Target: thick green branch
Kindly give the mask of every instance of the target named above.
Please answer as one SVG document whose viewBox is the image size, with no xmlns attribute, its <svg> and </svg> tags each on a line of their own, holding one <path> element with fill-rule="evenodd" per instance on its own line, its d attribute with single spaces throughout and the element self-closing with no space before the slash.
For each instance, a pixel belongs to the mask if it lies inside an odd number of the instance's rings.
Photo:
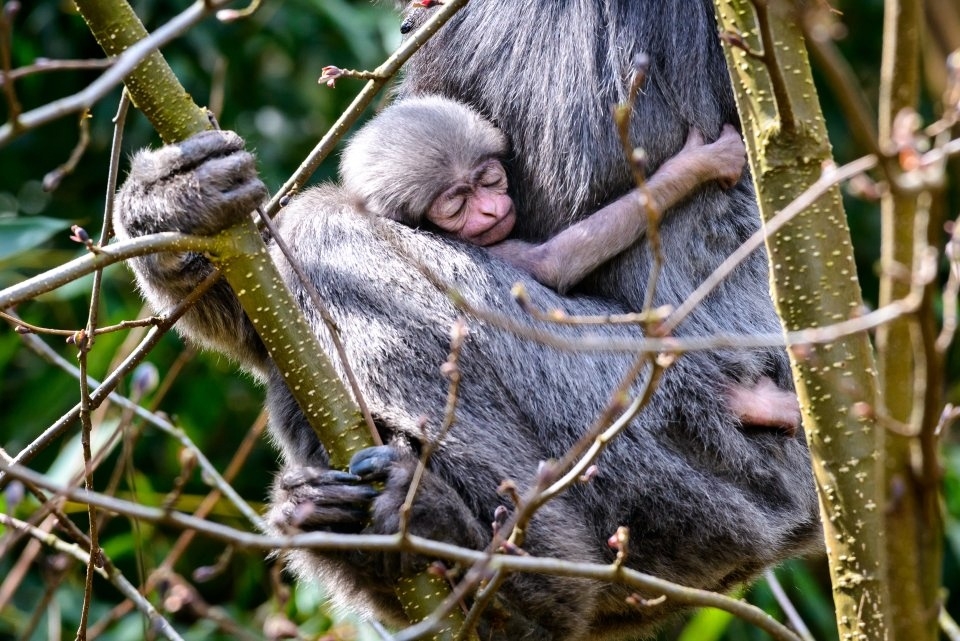
<svg viewBox="0 0 960 641">
<path fill-rule="evenodd" d="M 211 126 L 205 111 L 196 106 L 177 79 L 159 51 L 155 51 L 144 59 L 125 79 L 125 83 L 134 103 L 147 117 L 166 143 L 182 140 Z M 118 55 L 134 44 L 147 37 L 147 30 L 126 1 L 76 0 L 77 6 L 104 52 L 110 56 Z"/>
<path fill-rule="evenodd" d="M 251 222 L 228 230 L 215 238 L 211 254 L 245 307 L 246 311 L 262 336 L 274 361 L 290 382 L 292 393 L 337 464 L 345 465 L 355 450 L 372 442 L 362 425 L 357 408 L 336 375 L 335 370 L 317 342 L 271 261 L 259 234 Z M 155 52 L 134 69 L 125 81 L 134 104 L 140 107 L 165 141 L 177 141 L 210 127 L 205 111 L 199 108 L 186 93 L 159 52 Z M 147 36 L 147 32 L 125 0 L 78 0 L 77 5 L 95 36 L 109 55 L 117 55 Z M 343 435 L 351 430 L 359 432 L 355 438 L 345 439 Z"/>
<path fill-rule="evenodd" d="M 819 494 L 841 639 L 868 640 L 885 639 L 888 601 L 885 579 L 884 512 L 885 499 L 882 468 L 883 434 L 869 408 L 876 407 L 877 391 L 874 358 L 866 333 L 858 333 L 827 344 L 789 349 Z M 763 218 L 767 221 L 821 177 L 823 164 L 831 161 L 830 149 L 793 3 L 740 0 L 714 0 L 722 30 L 738 33 L 754 50 L 763 32 L 765 46 L 777 43 L 776 71 L 737 47 L 728 48 L 728 60 Z M 838 189 L 831 189 L 767 241 L 775 303 L 786 331 L 828 326 L 859 315 L 862 305 L 850 238 Z M 792 130 L 781 123 L 778 108 L 786 98 L 795 122 L 803 125 Z M 754 13 L 752 5 L 768 5 L 766 11 Z M 779 88 L 771 78 L 779 78 L 785 85 Z"/>
<path fill-rule="evenodd" d="M 297 402 L 328 452 L 333 466 L 344 467 L 356 451 L 373 444 L 372 436 L 366 429 L 358 407 L 336 373 L 275 267 L 255 226 L 251 221 L 225 231 L 216 237 L 212 258 L 240 300 Z M 125 82 L 134 104 L 141 109 L 166 142 L 178 141 L 210 127 L 205 111 L 199 108 L 186 93 L 159 52 L 154 52 L 129 74 Z M 94 35 L 108 55 L 117 55 L 147 36 L 146 30 L 125 0 L 77 0 L 76 4 Z M 427 584 L 426 590 L 398 593 L 408 612 L 415 613 L 440 607 L 447 586 L 435 577 L 427 576 L 417 584 Z M 452 609 L 445 628 L 434 637 L 449 640 L 462 621 L 458 610 Z"/>
<path fill-rule="evenodd" d="M 225 230 L 215 237 L 216 248 L 211 253 L 211 260 L 219 268 L 236 295 L 301 409 L 328 452 L 332 467 L 345 469 L 354 453 L 373 444 L 372 436 L 366 428 L 358 407 L 341 381 L 328 357 L 322 350 L 312 329 L 304 318 L 276 268 L 252 220 L 248 219 L 240 225 Z"/>
</svg>

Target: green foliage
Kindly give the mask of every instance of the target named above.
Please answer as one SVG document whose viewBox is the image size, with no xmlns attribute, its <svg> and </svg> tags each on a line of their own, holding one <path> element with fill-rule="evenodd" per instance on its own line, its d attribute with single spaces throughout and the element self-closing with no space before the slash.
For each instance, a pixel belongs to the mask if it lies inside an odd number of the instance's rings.
<svg viewBox="0 0 960 641">
<path fill-rule="evenodd" d="M 66 226 L 65 221 L 53 218 L 35 216 L 33 217 L 10 217 L 0 218 L 0 261 L 8 260 L 15 255 L 34 249 L 48 240 L 55 234 L 63 230 Z"/>
</svg>

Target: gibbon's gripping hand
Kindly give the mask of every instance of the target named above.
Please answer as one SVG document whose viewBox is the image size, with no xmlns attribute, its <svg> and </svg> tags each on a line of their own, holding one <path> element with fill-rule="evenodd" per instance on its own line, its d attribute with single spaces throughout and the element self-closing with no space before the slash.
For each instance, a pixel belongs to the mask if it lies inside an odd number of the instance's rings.
<svg viewBox="0 0 960 641">
<path fill-rule="evenodd" d="M 136 236 L 165 231 L 177 231 L 191 234 L 212 235 L 241 221 L 266 199 L 267 189 L 257 175 L 254 157 L 244 149 L 244 141 L 236 133 L 229 131 L 206 131 L 179 143 L 165 146 L 157 150 L 142 150 L 132 158 L 129 176 L 117 195 L 118 228 L 121 235 Z"/>
<path fill-rule="evenodd" d="M 361 531 L 376 534 L 393 534 L 399 530 L 399 516 L 418 463 L 416 456 L 401 452 L 391 446 L 384 445 L 363 449 L 352 457 L 347 473 L 315 467 L 288 466 L 274 485 L 272 507 L 267 518 L 273 530 L 285 533 L 299 531 L 322 530 L 348 533 Z M 410 532 L 416 535 L 476 549 L 482 548 L 489 540 L 489 523 L 480 523 L 453 488 L 428 470 L 422 475 L 410 515 Z M 395 578 L 399 569 L 388 564 L 381 565 L 382 578 Z"/>
<path fill-rule="evenodd" d="M 361 450 L 352 458 L 347 472 L 313 467 L 289 467 L 280 475 L 274 489 L 274 505 L 269 515 L 270 525 L 282 532 L 301 530 L 327 530 L 339 532 L 360 532 L 369 522 L 372 503 L 386 489 L 392 466 L 400 456 L 390 446 L 377 446 Z"/>
<path fill-rule="evenodd" d="M 243 220 L 267 197 L 266 187 L 257 176 L 254 157 L 244 150 L 244 141 L 231 131 L 207 131 L 179 143 L 152 150 L 139 151 L 132 159 L 129 176 L 116 195 L 115 228 L 119 240 L 155 233 L 173 231 L 198 235 L 213 235 Z M 267 362 L 265 350 L 229 285 L 221 280 L 208 292 L 201 304 L 194 306 L 178 324 L 178 331 L 197 343 L 217 349 L 249 367 L 263 369 Z M 144 296 L 155 310 L 163 310 L 183 300 L 214 268 L 202 254 L 191 252 L 161 252 L 129 260 Z"/>
</svg>

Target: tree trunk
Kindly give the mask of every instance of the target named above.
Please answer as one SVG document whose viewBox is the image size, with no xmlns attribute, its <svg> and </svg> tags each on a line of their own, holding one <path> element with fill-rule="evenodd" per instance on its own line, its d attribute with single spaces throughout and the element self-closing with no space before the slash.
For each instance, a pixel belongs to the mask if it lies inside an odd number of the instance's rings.
<svg viewBox="0 0 960 641">
<path fill-rule="evenodd" d="M 935 641 L 938 637 L 937 615 L 940 605 L 942 544 L 935 430 L 940 402 L 941 360 L 933 347 L 936 337 L 930 285 L 915 316 L 902 318 L 878 328 L 876 339 L 884 413 L 908 431 L 892 431 L 887 435 L 885 457 L 888 499 L 886 521 L 889 584 L 896 587 L 897 598 L 891 600 L 891 637 L 899 641 Z M 915 108 L 919 93 L 922 5 L 917 0 L 886 0 L 879 116 L 879 147 L 883 150 L 891 149 L 895 118 L 902 110 Z M 901 270 L 916 267 L 918 243 L 921 255 L 930 230 L 929 195 L 902 189 L 898 182 L 900 169 L 892 157 L 884 161 L 890 188 L 881 201 L 882 228 L 880 302 L 881 307 L 909 295 L 913 285 Z"/>
<path fill-rule="evenodd" d="M 868 336 L 863 331 L 824 344 L 788 346 L 820 500 L 840 638 L 846 640 L 881 641 L 886 638 L 887 621 L 886 554 L 884 535 L 883 431 L 878 428 L 873 410 L 877 399 L 876 367 Z M 768 221 L 815 182 L 832 156 L 802 37 L 792 3 L 761 0 L 715 0 L 718 22 L 728 36 L 727 57 L 763 218 Z M 859 315 L 862 303 L 849 233 L 838 187 L 830 189 L 767 241 L 774 300 L 786 331 L 827 326 Z"/>
</svg>

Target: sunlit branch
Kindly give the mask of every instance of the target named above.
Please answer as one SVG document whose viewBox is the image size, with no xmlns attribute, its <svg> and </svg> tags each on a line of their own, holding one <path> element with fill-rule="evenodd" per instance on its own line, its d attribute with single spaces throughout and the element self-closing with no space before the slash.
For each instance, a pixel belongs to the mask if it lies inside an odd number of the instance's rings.
<svg viewBox="0 0 960 641">
<path fill-rule="evenodd" d="M 134 257 L 165 251 L 183 252 L 181 251 L 203 252 L 215 249 L 216 243 L 212 237 L 195 236 L 176 232 L 162 232 L 128 240 L 100 249 L 98 253 L 85 255 L 9 287 L 0 291 L 0 309 L 6 309 L 48 292 L 112 264 Z"/>
<path fill-rule="evenodd" d="M 84 504 L 94 504 L 99 508 L 149 522 L 167 524 L 186 529 L 192 529 L 209 537 L 247 549 L 268 550 L 301 548 L 328 551 L 396 551 L 402 548 L 426 556 L 467 564 L 483 561 L 485 553 L 415 536 L 385 535 L 357 535 L 316 532 L 283 536 L 274 536 L 243 532 L 223 525 L 170 510 L 150 507 L 81 489 L 60 486 L 41 474 L 20 466 L 12 466 L 0 460 L 0 471 Z M 571 562 L 567 560 L 526 556 L 495 555 L 490 562 L 492 568 L 513 572 L 533 572 L 556 576 L 577 577 L 624 584 L 653 597 L 662 595 L 681 605 L 718 608 L 729 612 L 756 626 L 782 641 L 802 641 L 794 633 L 755 606 L 717 593 L 683 586 L 636 571 L 610 565 Z M 396 636 L 397 641 L 411 641 L 416 637 L 401 633 Z"/>
<path fill-rule="evenodd" d="M 145 38 L 125 51 L 114 59 L 113 65 L 98 78 L 82 90 L 72 95 L 20 114 L 15 123 L 6 123 L 0 127 L 0 148 L 25 131 L 39 127 L 71 113 L 75 113 L 90 108 L 117 86 L 123 82 L 126 76 L 154 51 L 162 47 L 183 34 L 213 11 L 227 2 L 197 1 L 196 2 Z"/>
</svg>

